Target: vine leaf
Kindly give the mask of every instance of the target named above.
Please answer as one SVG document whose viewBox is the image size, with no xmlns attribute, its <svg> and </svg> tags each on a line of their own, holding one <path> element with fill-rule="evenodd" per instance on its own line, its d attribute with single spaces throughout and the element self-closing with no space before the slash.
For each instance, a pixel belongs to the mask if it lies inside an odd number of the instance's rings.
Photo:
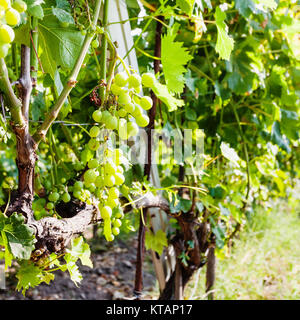
<svg viewBox="0 0 300 320">
<path fill-rule="evenodd" d="M 219 7 L 217 7 L 215 15 L 217 29 L 218 31 L 217 41 L 215 49 L 222 59 L 229 60 L 230 58 L 231 53 L 234 47 L 234 42 L 233 38 L 229 36 L 227 30 L 228 28 L 224 21 L 226 18 L 226 13 L 222 11 Z"/>
<path fill-rule="evenodd" d="M 195 2 L 195 0 L 177 0 L 176 3 L 180 8 L 183 12 L 190 16 L 191 16 Z"/>
<path fill-rule="evenodd" d="M 40 22 L 38 27 L 39 29 L 40 45 L 43 52 L 41 59 L 44 70 L 51 75 L 54 80 L 55 71 L 57 66 L 61 66 L 61 68 L 69 70 L 72 69 L 78 57 L 79 52 L 83 42 L 83 37 L 80 31 L 79 31 L 74 27 L 70 26 L 66 28 L 61 27 L 59 22 L 55 16 L 48 16 Z"/>
<path fill-rule="evenodd" d="M 241 160 L 234 149 L 230 147 L 227 143 L 223 142 L 222 142 L 220 147 L 222 155 L 227 159 L 234 163 L 238 168 L 240 166 L 238 161 L 242 161 Z"/>
<path fill-rule="evenodd" d="M 170 29 L 167 34 L 162 37 L 161 46 L 161 60 L 164 74 L 167 86 L 170 91 L 179 94 L 183 92 L 184 85 L 185 81 L 184 75 L 187 69 L 183 66 L 194 57 L 189 54 L 187 49 L 183 47 L 183 43 L 174 41 L 176 36 L 173 28 L 170 32 Z"/>
<path fill-rule="evenodd" d="M 153 232 L 149 231 L 146 232 L 145 239 L 145 245 L 147 250 L 151 249 L 155 251 L 160 255 L 161 255 L 164 247 L 168 246 L 168 242 L 167 239 L 166 234 L 163 230 L 159 229 L 155 234 Z"/>
<path fill-rule="evenodd" d="M 90 258 L 91 252 L 89 245 L 85 242 L 82 236 L 79 237 L 74 239 L 72 239 L 71 246 L 70 254 L 75 257 L 79 258 L 80 259 L 82 264 L 86 266 L 93 267 L 93 264 Z"/>
<path fill-rule="evenodd" d="M 24 217 L 15 213 L 8 218 L 3 215 L 0 216 L 0 229 L 2 241 L 6 247 L 5 249 L 9 251 L 15 258 L 20 259 L 30 259 L 31 253 L 34 248 L 35 239 L 33 234 L 33 230 L 24 224 Z M 8 253 L 7 255 L 8 259 L 10 256 Z"/>
</svg>

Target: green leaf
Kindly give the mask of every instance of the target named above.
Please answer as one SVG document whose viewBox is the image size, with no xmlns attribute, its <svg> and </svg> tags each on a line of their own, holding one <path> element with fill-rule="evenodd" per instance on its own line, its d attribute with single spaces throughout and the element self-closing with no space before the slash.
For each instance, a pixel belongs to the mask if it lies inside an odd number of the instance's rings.
<svg viewBox="0 0 300 320">
<path fill-rule="evenodd" d="M 183 42 L 175 42 L 176 33 L 169 30 L 167 34 L 162 37 L 161 46 L 161 60 L 164 74 L 167 86 L 170 91 L 178 94 L 183 92 L 184 85 L 185 81 L 184 73 L 186 72 L 186 68 L 184 67 L 193 57 L 189 54 L 187 49 L 183 47 Z"/>
<path fill-rule="evenodd" d="M 72 69 L 76 61 L 80 51 L 83 41 L 83 37 L 80 31 L 79 31 L 74 27 L 62 28 L 57 20 L 54 16 L 50 15 L 45 17 L 39 24 L 38 28 L 39 32 L 40 46 L 43 52 L 41 59 L 44 70 L 51 75 L 53 79 L 55 74 L 56 66 L 61 66 L 62 69 L 68 70 Z"/>
<path fill-rule="evenodd" d="M 77 259 L 78 261 L 78 257 L 74 256 L 70 253 L 66 253 L 68 254 L 65 254 L 64 259 L 66 261 L 66 265 L 67 269 L 69 272 L 71 280 L 75 283 L 76 287 L 82 280 L 82 276 L 77 265 L 76 264 Z"/>
<path fill-rule="evenodd" d="M 177 7 L 178 6 L 179 6 L 181 10 L 189 16 L 191 16 L 193 9 L 195 1 L 196 0 L 176 0 Z"/>
<path fill-rule="evenodd" d="M 151 250 L 150 249 L 155 251 L 160 255 L 162 254 L 163 250 L 164 247 L 168 246 L 168 242 L 167 240 L 166 233 L 159 229 L 155 234 L 150 231 L 147 231 L 145 237 L 145 245 L 147 250 Z"/>
<path fill-rule="evenodd" d="M 215 49 L 222 59 L 229 60 L 230 58 L 231 53 L 234 47 L 234 42 L 233 38 L 229 36 L 227 30 L 228 28 L 224 21 L 226 18 L 226 13 L 222 11 L 219 7 L 217 7 L 215 15 L 217 29 L 218 31 L 217 41 Z"/>
<path fill-rule="evenodd" d="M 5 234 L 10 251 L 13 256 L 18 259 L 26 259 L 26 260 L 30 259 L 31 253 L 34 248 L 35 239 L 33 234 L 33 230 L 24 224 L 24 217 L 15 213 L 8 218 L 7 218 L 2 215 L 0 218 L 0 230 L 3 239 L 3 234 Z"/>
<path fill-rule="evenodd" d="M 89 245 L 85 242 L 82 236 L 79 237 L 71 240 L 71 249 L 69 252 L 71 255 L 80 259 L 82 264 L 86 266 L 93 267 L 93 264 L 90 258 L 91 252 Z"/>
<path fill-rule="evenodd" d="M 44 17 L 44 13 L 43 9 L 41 5 L 32 5 L 34 6 L 29 6 L 27 10 L 28 14 L 29 14 L 34 17 L 39 19 L 43 19 Z"/>
<path fill-rule="evenodd" d="M 227 159 L 234 163 L 238 168 L 240 166 L 239 163 L 241 159 L 239 157 L 236 151 L 227 144 L 228 143 L 222 142 L 220 147 L 222 155 Z"/>
<path fill-rule="evenodd" d="M 184 101 L 180 99 L 175 98 L 173 94 L 169 92 L 169 91 L 166 85 L 161 84 L 157 81 L 156 81 L 153 88 L 152 88 L 154 93 L 160 101 L 161 100 L 167 107 L 169 112 L 174 111 L 179 107 L 183 106 L 184 105 Z"/>
<path fill-rule="evenodd" d="M 25 295 L 26 290 L 37 286 L 42 282 L 44 281 L 43 278 L 43 271 L 31 261 L 28 261 L 24 260 L 20 265 L 20 267 L 15 277 L 19 280 L 18 281 L 16 289 L 20 291 L 21 290 L 22 290 L 22 294 Z"/>
<path fill-rule="evenodd" d="M 31 113 L 33 121 L 37 121 L 44 117 L 43 116 L 46 110 L 45 102 L 43 92 L 38 92 L 38 93 L 34 98 L 34 100 L 31 107 Z"/>
<path fill-rule="evenodd" d="M 61 22 L 65 23 L 74 24 L 74 20 L 71 14 L 63 9 L 59 8 L 52 8 L 52 12 L 55 17 Z"/>
<path fill-rule="evenodd" d="M 291 151 L 289 144 L 289 141 L 283 136 L 281 132 L 280 123 L 277 121 L 276 120 L 273 124 L 271 132 L 271 141 L 279 146 L 280 148 L 284 150 L 288 153 L 292 152 Z"/>
</svg>

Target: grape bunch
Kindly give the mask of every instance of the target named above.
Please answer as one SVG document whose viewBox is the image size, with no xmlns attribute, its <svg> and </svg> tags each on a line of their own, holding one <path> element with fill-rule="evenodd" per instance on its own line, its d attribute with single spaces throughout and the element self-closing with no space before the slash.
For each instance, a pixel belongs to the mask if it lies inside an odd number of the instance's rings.
<svg viewBox="0 0 300 320">
<path fill-rule="evenodd" d="M 13 27 L 19 24 L 21 19 L 20 13 L 24 12 L 28 9 L 26 3 L 21 0 L 16 0 L 11 4 L 11 0 L 0 0 L 0 58 L 4 58 L 7 56 L 10 46 L 13 41 L 15 37 L 14 31 L 12 27 Z"/>
<path fill-rule="evenodd" d="M 101 217 L 103 221 L 103 233 L 107 241 L 113 241 L 115 236 L 119 234 L 124 215 L 120 200 L 121 191 L 124 186 L 125 179 L 124 174 L 124 163 L 128 163 L 128 160 L 121 148 L 112 147 L 107 140 L 103 139 L 102 128 L 118 133 L 119 139 L 124 140 L 137 135 L 139 128 L 147 126 L 149 122 L 149 118 L 144 110 L 149 110 L 152 106 L 152 98 L 139 95 L 143 87 L 148 88 L 154 87 L 155 76 L 147 72 L 140 77 L 138 74 L 126 71 L 118 73 L 113 80 L 107 102 L 101 109 L 93 112 L 92 117 L 94 122 L 88 132 L 90 139 L 81 153 L 81 161 L 77 169 L 82 172 L 80 179 L 71 186 L 64 185 L 65 181 L 59 186 L 59 190 L 55 187 L 48 197 L 48 202 L 46 206 L 50 213 L 54 213 L 55 204 L 59 201 L 67 202 L 71 201 L 71 194 L 75 198 L 88 204 L 96 203 L 99 209 Z"/>
</svg>

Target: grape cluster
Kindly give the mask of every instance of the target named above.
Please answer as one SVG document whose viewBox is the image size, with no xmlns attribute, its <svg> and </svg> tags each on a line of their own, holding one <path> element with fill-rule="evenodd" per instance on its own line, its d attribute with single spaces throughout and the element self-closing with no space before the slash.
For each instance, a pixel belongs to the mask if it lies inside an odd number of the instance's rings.
<svg viewBox="0 0 300 320">
<path fill-rule="evenodd" d="M 18 25 L 21 19 L 20 13 L 27 11 L 27 7 L 26 3 L 21 0 L 16 0 L 11 4 L 11 0 L 0 0 L 0 58 L 5 58 L 8 53 L 9 48 L 15 37 L 14 31 L 12 27 Z"/>
<path fill-rule="evenodd" d="M 125 140 L 136 135 L 140 127 L 148 126 L 149 118 L 143 110 L 149 110 L 152 106 L 152 98 L 145 96 L 140 96 L 139 93 L 143 87 L 153 87 L 155 79 L 154 75 L 145 72 L 141 78 L 138 74 L 126 72 L 121 72 L 116 75 L 111 86 L 111 90 L 107 105 L 103 105 L 103 110 L 97 110 L 93 112 L 92 116 L 94 123 L 89 130 L 90 139 L 87 145 L 81 153 L 81 163 L 78 164 L 78 171 L 83 171 L 80 180 L 75 182 L 72 187 L 64 185 L 64 180 L 58 189 L 54 188 L 48 197 L 48 202 L 46 206 L 50 213 L 54 213 L 55 204 L 59 201 L 70 202 L 72 192 L 73 197 L 89 204 L 96 200 L 103 222 L 103 233 L 107 241 L 113 241 L 115 236 L 119 234 L 124 214 L 119 199 L 122 188 L 125 181 L 123 164 L 127 162 L 127 158 L 120 148 L 112 148 L 103 137 L 101 128 L 116 131 L 121 139 Z"/>
</svg>

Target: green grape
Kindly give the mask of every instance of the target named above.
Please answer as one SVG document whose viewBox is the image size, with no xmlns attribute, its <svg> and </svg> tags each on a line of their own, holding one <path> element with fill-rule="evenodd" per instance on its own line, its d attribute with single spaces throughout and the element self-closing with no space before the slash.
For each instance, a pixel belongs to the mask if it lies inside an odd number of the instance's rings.
<svg viewBox="0 0 300 320">
<path fill-rule="evenodd" d="M 12 7 L 18 11 L 20 13 L 25 12 L 27 9 L 27 5 L 24 1 L 20 0 L 15 0 L 12 5 Z M 1 2 L 0 0 L 0 4 L 1 6 Z"/>
<path fill-rule="evenodd" d="M 111 86 L 111 92 L 116 96 L 117 96 L 123 92 L 123 89 L 116 84 L 114 82 Z"/>
<path fill-rule="evenodd" d="M 106 201 L 106 205 L 113 209 L 115 207 L 116 207 L 119 203 L 118 199 L 113 199 L 109 197 L 108 198 Z"/>
<path fill-rule="evenodd" d="M 105 175 L 104 180 L 104 185 L 108 187 L 110 187 L 114 186 L 114 185 L 116 181 L 116 179 L 114 175 Z"/>
<path fill-rule="evenodd" d="M 143 96 L 145 97 L 142 97 L 140 101 L 140 105 L 144 110 L 148 110 L 152 108 L 153 102 L 151 98 L 147 96 Z"/>
<path fill-rule="evenodd" d="M 60 26 L 63 28 L 67 28 L 69 25 L 69 23 L 67 22 L 60 22 Z"/>
<path fill-rule="evenodd" d="M 77 190 L 73 192 L 73 196 L 78 199 L 80 199 L 82 194 L 82 192 L 78 190 Z"/>
<path fill-rule="evenodd" d="M 119 104 L 125 105 L 130 103 L 131 102 L 131 98 L 128 92 L 124 92 L 124 91 L 120 93 L 119 98 L 118 100 Z"/>
<path fill-rule="evenodd" d="M 89 184 L 89 186 L 86 186 L 90 192 L 94 193 L 96 189 L 96 185 L 94 183 L 90 183 L 92 184 Z"/>
<path fill-rule="evenodd" d="M 130 102 L 131 103 L 128 103 L 124 105 L 124 109 L 129 113 L 132 113 L 134 111 L 135 107 L 135 105 L 134 104 Z"/>
<path fill-rule="evenodd" d="M 112 209 L 108 206 L 105 206 L 101 208 L 100 211 L 100 212 L 102 219 L 109 219 L 111 217 L 112 213 Z"/>
<path fill-rule="evenodd" d="M 105 163 L 104 168 L 105 174 L 109 175 L 113 174 L 112 175 L 117 171 L 117 167 L 116 166 L 113 162 L 109 161 L 110 162 Z"/>
<path fill-rule="evenodd" d="M 97 122 L 100 123 L 102 118 L 102 112 L 99 110 L 95 110 L 92 115 L 92 117 L 96 123 Z"/>
<path fill-rule="evenodd" d="M 114 241 L 115 238 L 113 234 L 111 234 L 107 236 L 106 239 L 108 242 Z"/>
<path fill-rule="evenodd" d="M 0 7 L 4 7 L 2 8 L 7 9 L 10 5 L 10 0 L 0 0 Z"/>
<path fill-rule="evenodd" d="M 102 121 L 105 125 L 108 120 L 109 118 L 110 120 L 111 114 L 109 111 L 106 110 L 102 112 Z"/>
<path fill-rule="evenodd" d="M 117 128 L 118 124 L 118 119 L 114 116 L 111 115 L 110 118 L 107 119 L 105 123 L 105 125 L 107 128 L 108 129 L 113 130 Z"/>
<path fill-rule="evenodd" d="M 136 136 L 139 130 L 139 129 L 136 123 L 129 121 L 127 125 L 127 131 L 128 137 Z"/>
<path fill-rule="evenodd" d="M 99 127 L 97 126 L 93 126 L 90 130 L 89 132 L 91 137 L 94 138 L 95 138 L 99 135 L 100 131 Z"/>
<path fill-rule="evenodd" d="M 70 201 L 71 199 L 71 197 L 69 193 L 67 192 L 65 192 L 62 196 L 62 201 L 66 203 Z"/>
<path fill-rule="evenodd" d="M 119 219 L 115 219 L 112 224 L 113 224 L 113 227 L 117 227 L 117 228 L 121 227 L 122 223 L 123 222 Z"/>
<path fill-rule="evenodd" d="M 113 227 L 112 229 L 112 233 L 115 237 L 116 236 L 120 233 L 120 229 L 116 227 Z"/>
<path fill-rule="evenodd" d="M 87 30 L 82 30 L 80 31 L 82 36 L 85 36 L 87 32 L 85 31 Z"/>
<path fill-rule="evenodd" d="M 95 181 L 95 183 L 94 181 L 96 187 L 98 188 L 102 188 L 104 185 L 104 178 L 103 180 L 102 176 L 98 176 Z"/>
<path fill-rule="evenodd" d="M 10 46 L 9 44 L 0 44 L 0 58 L 5 58 L 7 56 Z"/>
<path fill-rule="evenodd" d="M 143 112 L 142 108 L 138 105 L 136 103 L 134 111 L 130 113 L 132 114 L 134 118 L 136 118 L 142 115 L 143 113 Z"/>
<path fill-rule="evenodd" d="M 10 43 L 14 40 L 15 34 L 13 30 L 10 26 L 6 25 L 2 25 L 1 27 L 0 25 L 0 43 Z"/>
<path fill-rule="evenodd" d="M 84 179 L 85 183 L 94 183 L 97 177 L 97 174 L 95 170 L 94 169 L 91 169 L 87 170 L 84 174 Z"/>
<path fill-rule="evenodd" d="M 146 127 L 149 123 L 149 117 L 145 114 L 143 114 L 135 118 L 136 120 L 137 125 L 141 127 Z"/>
<path fill-rule="evenodd" d="M 141 77 L 137 74 L 133 74 L 129 76 L 128 81 L 128 87 L 131 88 L 139 87 L 141 84 Z"/>
<path fill-rule="evenodd" d="M 117 74 L 116 75 L 114 79 L 114 83 L 120 87 L 124 87 L 127 83 L 128 78 L 126 73 L 125 72 L 121 72 Z"/>
<path fill-rule="evenodd" d="M 99 47 L 99 43 L 98 39 L 94 39 L 92 42 L 92 44 L 91 44 L 94 49 Z"/>
<path fill-rule="evenodd" d="M 141 78 L 142 80 L 142 85 L 145 87 L 153 88 L 153 87 L 155 83 L 156 79 L 154 75 L 150 73 L 144 73 Z"/>
<path fill-rule="evenodd" d="M 127 121 L 124 119 L 120 119 L 119 121 L 119 125 L 118 132 L 119 136 L 122 140 L 126 140 L 128 139 L 127 126 Z"/>
<path fill-rule="evenodd" d="M 140 103 L 140 96 L 136 95 L 133 95 L 132 100 L 132 102 L 139 105 Z"/>
<path fill-rule="evenodd" d="M 77 190 L 82 190 L 84 186 L 82 181 L 76 181 L 74 185 L 74 191 Z"/>
<path fill-rule="evenodd" d="M 125 117 L 127 114 L 127 110 L 126 112 L 125 108 L 122 108 L 118 110 L 118 113 L 119 117 Z"/>
<path fill-rule="evenodd" d="M 61 183 L 64 184 L 65 184 L 67 180 L 65 180 L 67 179 L 63 177 L 62 179 L 61 177 Z"/>
<path fill-rule="evenodd" d="M 54 203 L 52 202 L 48 202 L 46 206 L 47 208 L 47 209 L 51 210 L 54 209 Z"/>
<path fill-rule="evenodd" d="M 88 143 L 88 146 L 92 151 L 96 151 L 100 146 L 100 142 L 98 141 L 94 138 L 90 139 Z"/>
<path fill-rule="evenodd" d="M 114 174 L 115 182 L 115 183 L 117 186 L 123 184 L 125 180 L 125 178 L 122 174 L 117 172 L 117 173 Z"/>
<path fill-rule="evenodd" d="M 98 167 L 99 165 L 99 161 L 96 159 L 91 159 L 90 161 L 89 159 L 88 165 L 89 169 L 94 169 Z"/>
<path fill-rule="evenodd" d="M 124 214 L 123 211 L 120 210 L 115 214 L 115 218 L 118 219 L 123 219 L 124 218 Z"/>
<path fill-rule="evenodd" d="M 118 198 L 120 193 L 119 194 L 119 190 L 115 187 L 111 187 L 113 188 L 110 188 L 108 193 L 110 198 L 115 199 L 117 199 Z"/>
<path fill-rule="evenodd" d="M 58 201 L 60 197 L 58 192 L 52 192 L 49 196 L 49 198 L 48 196 L 49 201 L 54 202 Z"/>
</svg>

